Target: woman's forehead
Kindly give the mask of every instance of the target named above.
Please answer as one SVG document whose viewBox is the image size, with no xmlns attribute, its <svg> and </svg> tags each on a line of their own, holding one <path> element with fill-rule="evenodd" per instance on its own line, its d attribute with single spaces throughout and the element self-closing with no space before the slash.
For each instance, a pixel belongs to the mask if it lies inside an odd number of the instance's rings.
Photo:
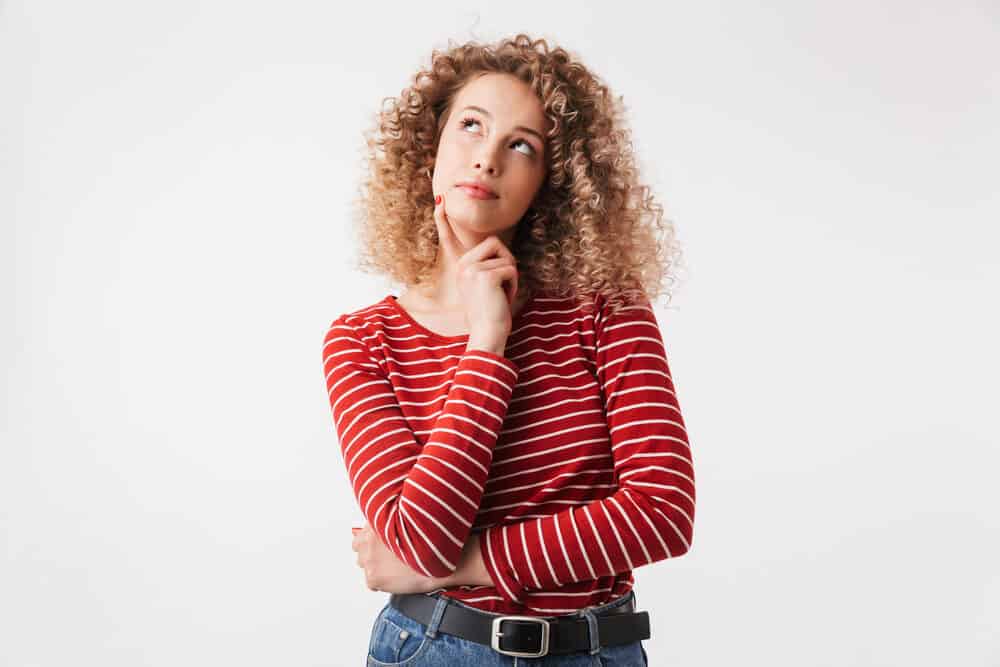
<svg viewBox="0 0 1000 667">
<path fill-rule="evenodd" d="M 456 96 L 453 107 L 459 110 L 464 110 L 469 107 L 495 120 L 501 119 L 513 125 L 521 125 L 543 133 L 546 120 L 542 103 L 529 85 L 511 75 L 490 73 L 476 78 L 466 83 Z"/>
</svg>

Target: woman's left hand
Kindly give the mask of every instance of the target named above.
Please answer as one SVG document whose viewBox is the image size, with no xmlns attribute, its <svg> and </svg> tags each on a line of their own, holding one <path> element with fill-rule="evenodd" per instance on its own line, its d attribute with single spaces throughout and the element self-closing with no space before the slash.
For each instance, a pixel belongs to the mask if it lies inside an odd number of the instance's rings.
<svg viewBox="0 0 1000 667">
<path fill-rule="evenodd" d="M 428 592 L 443 587 L 440 580 L 423 576 L 398 559 L 366 523 L 361 530 L 353 529 L 352 550 L 358 554 L 356 563 L 364 570 L 366 586 L 371 590 L 402 594 Z"/>
</svg>

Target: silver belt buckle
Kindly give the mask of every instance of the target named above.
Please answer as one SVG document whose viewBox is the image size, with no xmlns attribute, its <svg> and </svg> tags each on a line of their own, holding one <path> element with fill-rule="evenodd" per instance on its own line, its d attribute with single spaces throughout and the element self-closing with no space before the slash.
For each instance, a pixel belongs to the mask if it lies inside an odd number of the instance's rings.
<svg viewBox="0 0 1000 667">
<path fill-rule="evenodd" d="M 549 644 L 549 621 L 545 619 L 529 616 L 502 616 L 492 620 L 491 645 L 493 649 L 502 654 L 517 657 L 541 657 L 548 654 Z M 542 632 L 541 636 L 540 649 L 538 652 L 526 652 L 506 650 L 500 648 L 500 638 L 503 634 L 501 627 L 502 622 L 509 620 L 526 621 L 539 623 Z"/>
</svg>

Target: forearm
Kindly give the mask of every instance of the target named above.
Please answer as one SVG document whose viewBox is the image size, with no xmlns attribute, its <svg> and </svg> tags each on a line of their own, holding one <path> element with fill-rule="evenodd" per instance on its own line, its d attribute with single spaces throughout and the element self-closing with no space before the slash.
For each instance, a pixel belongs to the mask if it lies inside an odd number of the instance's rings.
<svg viewBox="0 0 1000 667">
<path fill-rule="evenodd" d="M 472 533 L 464 546 L 459 564 L 454 573 L 444 578 L 437 580 L 437 587 L 456 587 L 462 585 L 493 585 L 494 583 L 486 568 L 481 555 L 479 533 Z"/>
</svg>

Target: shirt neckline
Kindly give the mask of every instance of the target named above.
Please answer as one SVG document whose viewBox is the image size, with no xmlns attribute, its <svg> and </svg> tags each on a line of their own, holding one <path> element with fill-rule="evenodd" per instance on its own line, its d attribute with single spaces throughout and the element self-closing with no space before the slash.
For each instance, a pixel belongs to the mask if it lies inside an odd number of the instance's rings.
<svg viewBox="0 0 1000 667">
<path fill-rule="evenodd" d="M 402 305 L 398 303 L 398 296 L 389 293 L 383 300 L 411 326 L 428 337 L 443 341 L 454 342 L 465 342 L 471 337 L 469 333 L 453 336 L 444 335 L 431 330 L 416 321 Z M 521 307 L 519 311 L 513 316 L 511 332 L 515 330 L 517 325 L 521 320 L 527 311 L 529 306 L 533 304 L 536 295 L 532 293 Z"/>
</svg>

